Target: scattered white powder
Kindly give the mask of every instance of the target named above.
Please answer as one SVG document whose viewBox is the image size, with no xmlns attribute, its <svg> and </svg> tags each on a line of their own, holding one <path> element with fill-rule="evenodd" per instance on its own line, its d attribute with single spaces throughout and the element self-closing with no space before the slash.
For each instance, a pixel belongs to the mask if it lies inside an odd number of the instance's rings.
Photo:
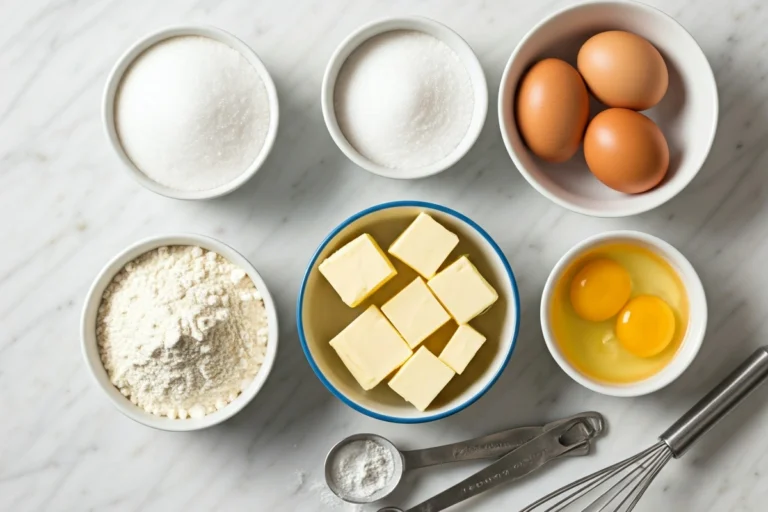
<svg viewBox="0 0 768 512">
<path fill-rule="evenodd" d="M 415 169 L 431 165 L 450 155 L 466 136 L 474 111 L 474 92 L 469 74 L 459 57 L 447 44 L 432 36 L 418 31 L 406 30 L 395 30 L 372 37 L 356 49 L 343 64 L 335 86 L 334 99 L 336 116 L 341 130 L 348 141 L 361 155 L 378 164 L 393 169 Z"/>
<path fill-rule="evenodd" d="M 151 179 L 170 188 L 185 191 L 209 190 L 233 181 L 250 167 L 263 148 L 270 121 L 269 101 L 265 86 L 257 71 L 242 54 L 220 41 L 201 36 L 180 36 L 159 42 L 140 55 L 127 70 L 120 83 L 115 100 L 115 124 L 122 147 L 132 162 Z"/>
<path fill-rule="evenodd" d="M 325 482 L 319 480 L 312 482 L 309 490 L 317 494 L 317 500 L 322 507 L 318 510 L 325 510 L 349 512 L 362 512 L 364 509 L 363 505 L 347 503 L 339 498 L 329 490 Z"/>
<path fill-rule="evenodd" d="M 268 327 L 265 307 L 253 283 L 244 271 L 217 254 L 194 246 L 171 246 L 149 251 L 130 262 L 115 276 L 104 292 L 97 318 L 97 337 L 101 359 L 113 384 L 135 404 L 153 414 L 173 418 L 201 417 L 224 407 L 238 396 L 254 379 L 264 360 L 268 339 Z"/>
<path fill-rule="evenodd" d="M 394 476 L 395 466 L 392 453 L 386 448 L 375 442 L 368 440 L 360 440 L 351 442 L 341 447 L 337 452 L 332 464 L 332 479 L 341 495 L 357 499 L 369 498 L 387 486 Z"/>
</svg>

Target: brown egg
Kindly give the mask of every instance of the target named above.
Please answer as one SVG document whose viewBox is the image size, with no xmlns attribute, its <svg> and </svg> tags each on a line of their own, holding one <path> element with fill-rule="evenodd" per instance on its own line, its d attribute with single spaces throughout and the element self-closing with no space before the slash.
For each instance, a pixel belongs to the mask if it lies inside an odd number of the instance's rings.
<svg viewBox="0 0 768 512">
<path fill-rule="evenodd" d="M 574 67 L 559 59 L 549 58 L 536 63 L 521 80 L 516 99 L 516 122 L 523 139 L 531 151 L 541 159 L 551 162 L 564 162 L 575 154 L 580 144 L 589 115 L 589 102 L 587 90 L 581 77 Z"/>
<path fill-rule="evenodd" d="M 613 189 L 630 194 L 642 193 L 654 187 L 662 181 L 668 169 L 669 163 L 669 151 L 666 139 L 656 124 L 645 116 L 633 110 L 614 108 L 599 113 L 588 125 L 584 139 L 584 154 L 588 167 L 599 180 Z"/>
<path fill-rule="evenodd" d="M 582 45 L 577 58 L 577 67 L 590 90 L 599 101 L 611 107 L 627 108 L 635 110 L 644 110 L 652 107 L 660 101 L 666 93 L 668 85 L 668 70 L 663 58 L 657 49 L 645 39 L 632 33 L 621 31 L 606 31 L 593 36 Z"/>
</svg>

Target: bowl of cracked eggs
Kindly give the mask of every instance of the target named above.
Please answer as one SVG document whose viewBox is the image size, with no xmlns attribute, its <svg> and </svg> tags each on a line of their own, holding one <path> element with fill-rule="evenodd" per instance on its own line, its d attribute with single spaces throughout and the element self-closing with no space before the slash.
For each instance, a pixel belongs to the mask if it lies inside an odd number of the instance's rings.
<svg viewBox="0 0 768 512">
<path fill-rule="evenodd" d="M 212 238 L 190 234 L 150 237 L 131 245 L 108 262 L 93 282 L 87 296 L 81 318 L 81 346 L 87 367 L 98 386 L 121 413 L 142 424 L 166 431 L 187 431 L 203 429 L 221 423 L 241 411 L 261 390 L 272 368 L 277 354 L 278 330 L 275 306 L 264 281 L 247 259 L 226 244 Z"/>
<path fill-rule="evenodd" d="M 660 10 L 632 1 L 603 1 L 572 5 L 551 15 L 532 28 L 514 49 L 502 76 L 498 106 L 500 128 L 507 151 L 521 174 L 538 192 L 559 205 L 579 213 L 602 217 L 622 217 L 641 213 L 662 205 L 682 191 L 701 169 L 712 146 L 718 122 L 718 95 L 715 80 L 705 54 L 684 27 Z"/>
<path fill-rule="evenodd" d="M 614 231 L 599 234 L 582 241 L 567 252 L 554 267 L 543 289 L 540 310 L 541 327 L 545 342 L 554 360 L 574 381 L 596 392 L 616 397 L 633 397 L 655 392 L 677 379 L 690 365 L 700 350 L 706 331 L 708 311 L 705 291 L 695 270 L 683 254 L 666 242 L 649 234 L 632 231 Z"/>
</svg>

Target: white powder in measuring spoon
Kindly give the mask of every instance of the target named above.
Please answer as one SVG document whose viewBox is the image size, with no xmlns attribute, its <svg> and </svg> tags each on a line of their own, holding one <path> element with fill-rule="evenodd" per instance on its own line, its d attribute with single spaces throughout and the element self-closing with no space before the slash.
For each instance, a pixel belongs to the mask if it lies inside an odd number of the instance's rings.
<svg viewBox="0 0 768 512">
<path fill-rule="evenodd" d="M 377 164 L 388 168 L 411 170 L 435 164 L 452 153 L 464 138 L 468 130 L 474 111 L 474 92 L 469 73 L 457 54 L 446 44 L 433 36 L 414 30 L 395 30 L 372 37 L 355 50 L 344 63 L 337 79 L 334 94 L 335 113 L 341 130 L 348 141 L 360 154 Z"/>
<path fill-rule="evenodd" d="M 207 37 L 193 36 L 180 36 L 161 41 L 145 51 L 132 63 L 120 82 L 115 101 L 115 124 L 122 147 L 135 166 L 155 182 L 180 191 L 196 191 L 209 190 L 228 183 L 237 178 L 252 165 L 264 146 L 270 123 L 269 99 L 266 88 L 257 71 L 243 55 L 224 43 Z"/>
<path fill-rule="evenodd" d="M 338 490 L 343 496 L 355 499 L 364 499 L 372 496 L 382 489 L 384 489 L 394 476 L 395 465 L 392 453 L 386 448 L 375 442 L 368 440 L 358 440 L 349 443 L 341 447 L 336 453 L 332 465 L 332 478 Z"/>
</svg>

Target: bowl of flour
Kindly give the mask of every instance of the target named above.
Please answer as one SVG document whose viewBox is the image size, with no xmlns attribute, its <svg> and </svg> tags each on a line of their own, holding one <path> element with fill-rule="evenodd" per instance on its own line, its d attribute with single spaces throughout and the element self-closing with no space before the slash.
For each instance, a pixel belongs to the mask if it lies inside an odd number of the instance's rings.
<svg viewBox="0 0 768 512">
<path fill-rule="evenodd" d="M 217 28 L 205 26 L 174 26 L 151 34 L 138 41 L 121 56 L 109 75 L 103 96 L 102 115 L 107 137 L 123 165 L 140 184 L 158 194 L 179 199 L 208 199 L 232 192 L 251 178 L 264 163 L 274 144 L 278 127 L 278 99 L 274 84 L 266 68 L 253 50 L 235 36 Z"/>
<path fill-rule="evenodd" d="M 347 157 L 365 170 L 384 177 L 399 179 L 411 179 L 427 177 L 448 169 L 466 154 L 478 138 L 486 118 L 488 102 L 487 83 L 480 63 L 469 45 L 453 30 L 428 18 L 408 17 L 386 19 L 363 26 L 346 38 L 335 51 L 326 68 L 322 84 L 321 103 L 326 125 L 336 144 Z"/>
<path fill-rule="evenodd" d="M 263 280 L 254 267 L 240 254 L 220 241 L 199 235 L 185 234 L 152 237 L 135 243 L 113 258 L 98 275 L 88 292 L 81 319 L 81 343 L 86 364 L 98 385 L 123 415 L 147 426 L 170 431 L 191 431 L 213 426 L 233 416 L 249 403 L 262 388 L 270 372 L 277 354 L 278 328 L 275 306 Z"/>
</svg>

